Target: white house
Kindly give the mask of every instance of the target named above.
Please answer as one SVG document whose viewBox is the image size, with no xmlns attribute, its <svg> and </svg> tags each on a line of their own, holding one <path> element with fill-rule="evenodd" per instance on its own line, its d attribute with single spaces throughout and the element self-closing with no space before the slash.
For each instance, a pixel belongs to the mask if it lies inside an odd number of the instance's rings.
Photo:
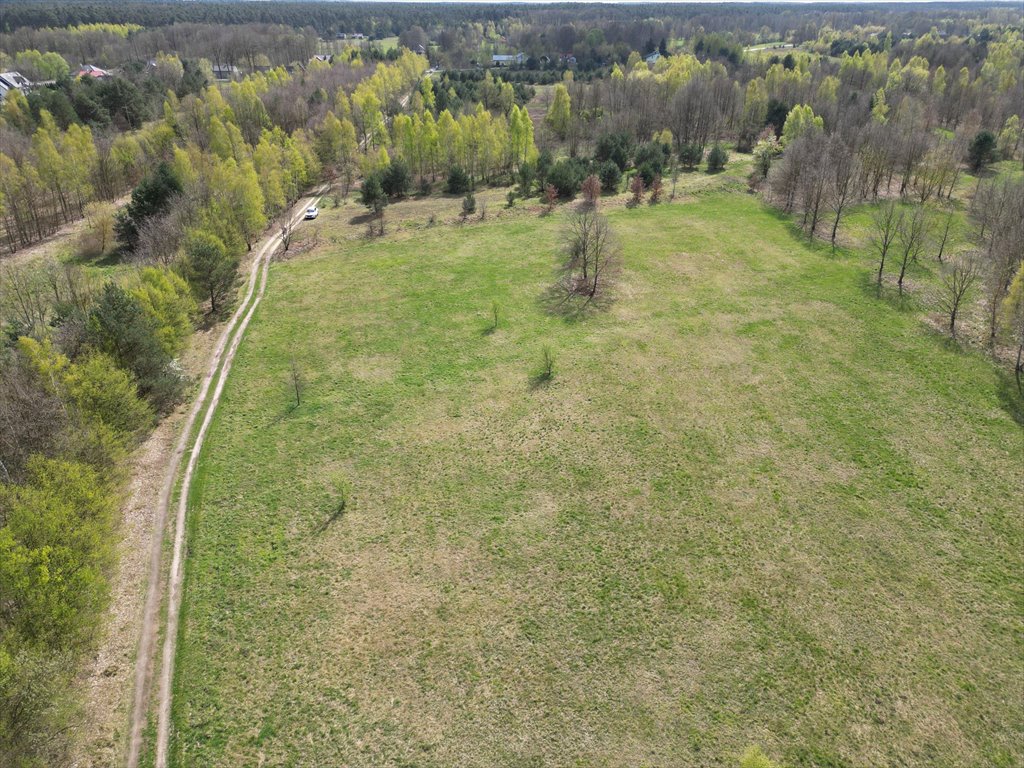
<svg viewBox="0 0 1024 768">
<path fill-rule="evenodd" d="M 659 61 L 661 57 L 661 53 L 657 50 L 652 52 L 645 56 L 645 62 L 650 66 L 654 65 Z"/>
<path fill-rule="evenodd" d="M 501 67 L 517 65 L 521 65 L 525 60 L 525 55 L 521 52 L 513 55 L 507 54 L 496 54 L 492 55 L 492 66 Z"/>
<path fill-rule="evenodd" d="M 14 71 L 0 73 L 0 102 L 4 99 L 8 91 L 15 90 L 21 91 L 24 95 L 34 84 L 18 72 Z"/>
</svg>

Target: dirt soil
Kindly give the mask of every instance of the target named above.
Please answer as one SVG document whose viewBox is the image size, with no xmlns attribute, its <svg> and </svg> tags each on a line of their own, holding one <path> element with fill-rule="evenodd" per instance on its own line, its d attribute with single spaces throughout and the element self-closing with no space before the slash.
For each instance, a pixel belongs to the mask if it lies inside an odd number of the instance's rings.
<svg viewBox="0 0 1024 768">
<path fill-rule="evenodd" d="M 123 505 L 117 569 L 111 581 L 111 596 L 105 633 L 95 654 L 88 660 L 79 677 L 84 706 L 78 728 L 77 748 L 73 754 L 72 765 L 90 768 L 112 766 L 121 763 L 126 729 L 131 707 L 132 684 L 146 589 L 146 577 L 157 505 L 168 461 L 191 402 L 184 402 L 175 412 L 163 419 L 133 454 L 129 471 L 131 478 Z M 206 368 L 223 323 L 196 332 L 182 362 L 190 378 L 197 379 Z"/>
</svg>

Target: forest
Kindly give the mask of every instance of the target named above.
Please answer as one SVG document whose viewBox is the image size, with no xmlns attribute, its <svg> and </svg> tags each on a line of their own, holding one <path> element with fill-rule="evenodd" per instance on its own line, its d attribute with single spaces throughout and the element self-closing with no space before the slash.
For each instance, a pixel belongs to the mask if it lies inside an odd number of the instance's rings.
<svg viewBox="0 0 1024 768">
<path fill-rule="evenodd" d="M 746 168 L 734 192 L 756 198 L 811 245 L 842 253 L 857 230 L 872 264 L 866 283 L 879 303 L 911 298 L 937 317 L 943 338 L 986 357 L 1024 388 L 1024 75 L 1024 17 L 1017 3 L 703 4 L 563 4 L 42 2 L 14 0 L 0 13 L 0 73 L 19 72 L 32 85 L 5 89 L 0 109 L 0 765 L 71 765 L 83 728 L 78 694 L 82 665 L 103 641 L 131 458 L 158 424 L 190 401 L 197 380 L 182 364 L 197 333 L 221 326 L 238 304 L 242 271 L 263 239 L 280 231 L 287 246 L 293 205 L 314 190 L 337 208 L 355 201 L 369 244 L 402 231 L 401 206 L 412 201 L 455 200 L 461 224 L 488 213 L 477 199 L 494 190 L 510 209 L 532 205 L 543 217 L 569 209 L 561 291 L 586 306 L 620 267 L 611 225 L 595 211 L 604 196 L 632 210 L 673 200 L 695 174 Z M 522 53 L 521 61 L 500 68 L 493 56 Z M 930 284 L 915 271 L 926 262 L 938 265 Z"/>
</svg>

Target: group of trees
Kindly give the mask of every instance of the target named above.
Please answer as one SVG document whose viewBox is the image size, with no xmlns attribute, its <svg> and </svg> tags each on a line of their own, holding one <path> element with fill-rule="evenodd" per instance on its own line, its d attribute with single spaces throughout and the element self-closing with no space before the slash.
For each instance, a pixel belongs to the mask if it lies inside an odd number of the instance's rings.
<svg viewBox="0 0 1024 768">
<path fill-rule="evenodd" d="M 909 266 L 928 254 L 939 262 L 941 284 L 937 305 L 947 318 L 950 335 L 956 337 L 960 318 L 973 287 L 980 284 L 985 317 L 986 338 L 991 344 L 1002 334 L 1018 347 L 1016 370 L 1019 382 L 1022 371 L 1021 360 L 1024 344 L 1021 326 L 1024 296 L 1018 285 L 1024 272 L 1024 255 L 1020 247 L 1024 233 L 1024 182 L 1017 178 L 1004 178 L 979 185 L 972 204 L 971 249 L 944 259 L 944 251 L 953 214 L 913 201 L 885 200 L 873 213 L 871 243 L 877 259 L 876 280 L 880 289 L 887 269 L 897 269 L 896 284 L 902 296 Z"/>
<path fill-rule="evenodd" d="M 163 105 L 163 119 L 134 132 L 121 134 L 105 148 L 89 128 L 73 123 L 63 132 L 44 109 L 37 126 L 16 124 L 2 129 L 24 137 L 24 150 L 14 156 L 0 155 L 0 213 L 12 245 L 19 246 L 45 235 L 61 222 L 85 215 L 81 248 L 93 255 L 117 249 L 139 268 L 98 286 L 78 268 L 56 263 L 0 270 L 0 595 L 0 764 L 59 764 L 66 743 L 67 691 L 81 655 L 95 640 L 106 598 L 125 457 L 149 426 L 180 399 L 184 383 L 178 359 L 203 308 L 215 316 L 228 307 L 237 282 L 239 259 L 274 218 L 328 170 L 353 160 L 358 147 L 350 117 L 334 118 L 325 85 L 333 85 L 330 100 L 363 112 L 376 100 L 390 145 L 391 126 L 425 65 L 422 59 L 399 57 L 393 64 L 380 64 L 355 99 L 345 93 L 367 69 L 347 63 L 314 71 L 298 87 L 283 69 L 260 74 L 222 88 L 210 87 L 180 99 L 170 90 Z M 275 118 L 292 116 L 277 100 L 305 92 L 313 106 L 301 125 L 287 131 Z M 132 186 L 131 198 L 120 211 L 101 201 Z M 5 120 L 24 104 L 16 98 L 4 104 Z M 404 166 L 398 149 L 390 177 Z"/>
<path fill-rule="evenodd" d="M 59 764 L 67 741 L 67 721 L 72 701 L 67 695 L 81 654 L 94 643 L 107 598 L 107 579 L 114 560 L 121 487 L 127 454 L 152 423 L 155 414 L 167 410 L 180 396 L 183 380 L 174 361 L 188 341 L 196 308 L 187 284 L 170 269 L 147 267 L 123 282 L 94 285 L 76 268 L 53 265 L 44 270 L 6 268 L 0 275 L 5 335 L 0 354 L 0 595 L 0 762 L 6 765 Z"/>
</svg>

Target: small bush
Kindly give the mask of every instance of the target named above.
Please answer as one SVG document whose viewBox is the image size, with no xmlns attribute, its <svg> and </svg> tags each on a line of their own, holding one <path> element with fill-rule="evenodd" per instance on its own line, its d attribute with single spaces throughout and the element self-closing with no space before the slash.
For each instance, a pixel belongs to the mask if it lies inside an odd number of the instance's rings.
<svg viewBox="0 0 1024 768">
<path fill-rule="evenodd" d="M 567 198 L 573 198 L 579 191 L 585 176 L 585 166 L 577 160 L 563 158 L 554 165 L 547 174 L 547 182 L 556 189 L 560 197 Z"/>
<path fill-rule="evenodd" d="M 383 171 L 381 182 L 384 191 L 390 198 L 398 198 L 406 196 L 410 188 L 412 179 L 408 167 L 404 161 L 396 159 Z"/>
<path fill-rule="evenodd" d="M 636 175 L 641 178 L 646 186 L 649 187 L 653 185 L 655 178 L 660 176 L 660 169 L 658 169 L 654 163 L 646 162 L 638 166 Z"/>
<path fill-rule="evenodd" d="M 632 194 L 630 204 L 634 206 L 639 205 L 642 201 L 646 191 L 646 186 L 641 175 L 637 174 L 632 179 L 630 183 L 630 190 Z"/>
<path fill-rule="evenodd" d="M 470 191 L 471 185 L 469 177 L 461 167 L 454 166 L 449 172 L 447 177 L 445 191 L 450 194 L 464 194 Z"/>
<path fill-rule="evenodd" d="M 716 173 L 723 170 L 728 160 L 729 154 L 721 145 L 717 144 L 711 150 L 708 155 L 707 166 L 708 173 Z"/>
<path fill-rule="evenodd" d="M 584 181 L 581 188 L 585 201 L 590 204 L 596 204 L 601 195 L 601 183 L 599 177 L 594 174 L 590 174 Z"/>
<path fill-rule="evenodd" d="M 622 174 L 618 165 L 614 162 L 610 160 L 601 164 L 598 174 L 601 182 L 602 189 L 607 192 L 614 193 L 618 191 L 621 183 Z"/>
<path fill-rule="evenodd" d="M 519 194 L 524 198 L 529 197 L 533 189 L 535 181 L 537 177 L 537 171 L 535 165 L 527 162 L 522 164 L 519 169 L 518 174 Z"/>
<path fill-rule="evenodd" d="M 550 346 L 546 345 L 541 349 L 541 356 L 539 365 L 534 376 L 535 383 L 543 383 L 552 380 L 555 372 L 555 356 Z"/>
<path fill-rule="evenodd" d="M 472 192 L 468 192 L 462 202 L 462 215 L 464 219 L 476 211 L 476 204 L 475 197 Z"/>
<path fill-rule="evenodd" d="M 657 204 L 661 201 L 663 193 L 663 188 L 661 176 L 655 176 L 650 188 L 649 202 L 653 205 Z"/>
<path fill-rule="evenodd" d="M 687 169 L 692 170 L 700 163 L 703 156 L 703 151 L 700 145 L 693 143 L 681 145 L 678 153 L 680 161 Z"/>
<path fill-rule="evenodd" d="M 626 169 L 633 151 L 633 141 L 627 132 L 604 134 L 597 139 L 594 158 L 602 163 L 611 162 L 621 171 Z"/>
<path fill-rule="evenodd" d="M 554 208 L 558 198 L 558 193 L 556 189 L 553 185 L 549 184 L 544 188 L 544 200 L 546 204 L 549 214 Z"/>
<path fill-rule="evenodd" d="M 671 151 L 669 146 L 661 142 L 651 142 L 638 146 L 634 156 L 634 164 L 648 188 L 653 182 L 654 177 L 662 174 L 669 159 Z"/>
</svg>

